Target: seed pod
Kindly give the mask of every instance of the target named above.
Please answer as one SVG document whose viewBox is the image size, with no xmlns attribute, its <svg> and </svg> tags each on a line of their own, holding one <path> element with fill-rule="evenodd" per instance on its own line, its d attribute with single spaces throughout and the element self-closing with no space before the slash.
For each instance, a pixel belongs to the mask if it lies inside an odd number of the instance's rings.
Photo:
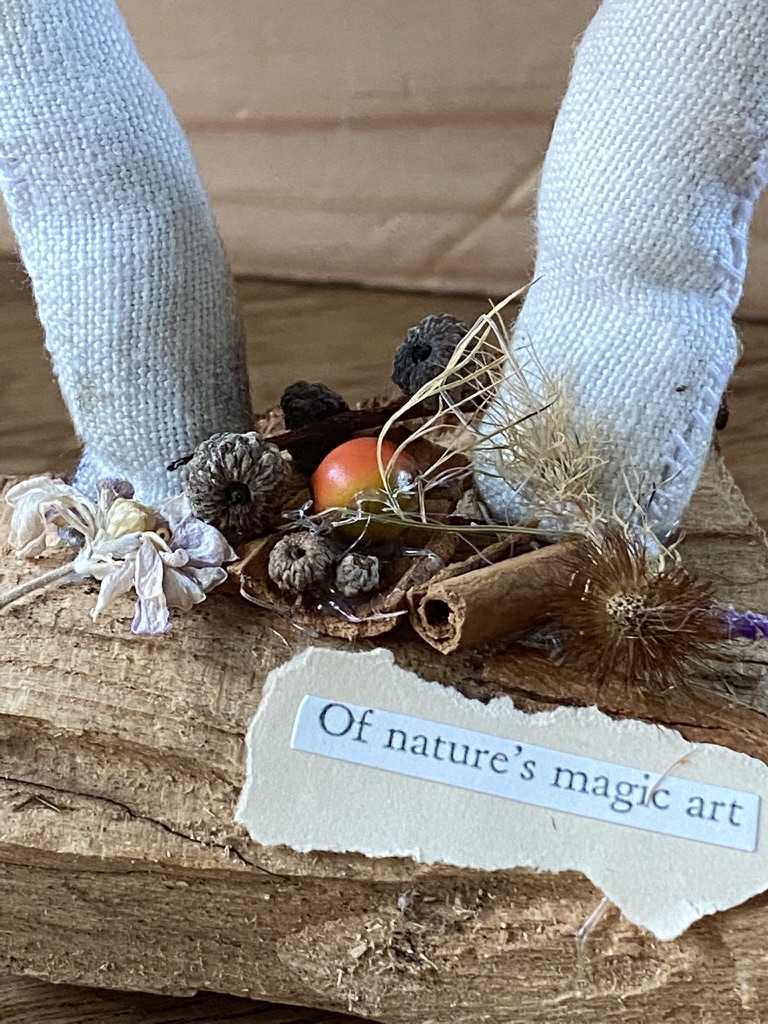
<svg viewBox="0 0 768 1024">
<path fill-rule="evenodd" d="M 186 492 L 195 515 L 204 521 L 216 526 L 233 545 L 268 531 L 280 512 L 290 474 L 290 466 L 276 446 L 266 441 L 256 431 L 243 434 L 225 433 L 215 434 L 198 446 L 189 465 Z"/>
<path fill-rule="evenodd" d="M 348 405 L 342 396 L 321 382 L 309 382 L 300 380 L 286 388 L 281 397 L 280 402 L 287 430 L 295 430 L 312 423 L 318 422 L 349 409 Z"/>
<path fill-rule="evenodd" d="M 347 597 L 352 597 L 375 590 L 379 586 L 380 580 L 380 570 L 379 559 L 374 555 L 367 555 L 354 552 L 350 552 L 342 558 L 336 568 L 336 587 Z"/>
<path fill-rule="evenodd" d="M 444 371 L 457 346 L 467 333 L 467 326 L 449 314 L 442 313 L 428 316 L 409 329 L 394 358 L 392 380 L 408 397 L 412 396 L 429 381 L 433 380 Z M 458 401 L 463 395 L 452 395 L 453 401 Z"/>
<path fill-rule="evenodd" d="M 343 412 L 349 411 L 349 407 L 343 397 L 321 382 L 312 383 L 300 380 L 286 388 L 280 400 L 286 428 L 290 431 L 324 421 Z M 321 436 L 291 449 L 296 469 L 309 476 L 331 450 L 351 436 L 349 426 L 329 424 Z"/>
<path fill-rule="evenodd" d="M 323 536 L 305 531 L 286 535 L 277 542 L 270 553 L 268 565 L 268 573 L 271 580 L 282 590 L 301 593 L 311 590 L 330 578 L 337 553 L 335 546 Z"/>
</svg>

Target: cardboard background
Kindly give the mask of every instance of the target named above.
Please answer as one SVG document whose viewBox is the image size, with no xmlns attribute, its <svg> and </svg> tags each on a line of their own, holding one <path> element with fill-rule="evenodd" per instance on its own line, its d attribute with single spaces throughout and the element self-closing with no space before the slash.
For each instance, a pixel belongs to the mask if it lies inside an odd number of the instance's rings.
<svg viewBox="0 0 768 1024">
<path fill-rule="evenodd" d="M 236 273 L 504 295 L 529 280 L 533 261 L 532 211 L 538 174 L 557 107 L 565 88 L 574 46 L 598 4 L 595 0 L 302 0 L 122 0 L 120 5 L 143 55 L 170 98 L 188 134 L 213 202 Z M 768 296 L 761 287 L 768 270 L 768 202 L 762 203 L 754 225 L 751 264 L 742 314 L 768 315 Z M 0 251 L 12 249 L 13 242 L 3 214 Z"/>
</svg>

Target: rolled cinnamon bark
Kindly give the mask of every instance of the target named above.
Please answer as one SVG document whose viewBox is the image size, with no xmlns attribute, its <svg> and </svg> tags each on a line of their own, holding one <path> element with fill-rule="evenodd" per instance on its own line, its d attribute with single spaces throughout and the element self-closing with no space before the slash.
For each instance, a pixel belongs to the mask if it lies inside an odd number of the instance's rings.
<svg viewBox="0 0 768 1024">
<path fill-rule="evenodd" d="M 422 587 L 412 589 L 408 596 L 410 622 L 418 634 L 435 649 L 446 654 L 462 647 L 467 647 L 520 631 L 546 618 L 551 601 L 553 587 L 562 585 L 568 570 L 568 559 L 578 541 L 574 540 L 555 544 L 459 575 L 446 578 L 445 574 Z"/>
</svg>

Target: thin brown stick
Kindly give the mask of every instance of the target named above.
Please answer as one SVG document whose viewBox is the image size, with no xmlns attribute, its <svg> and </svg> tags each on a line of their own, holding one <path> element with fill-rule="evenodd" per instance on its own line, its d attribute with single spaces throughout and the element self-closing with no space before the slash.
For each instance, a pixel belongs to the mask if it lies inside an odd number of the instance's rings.
<svg viewBox="0 0 768 1024">
<path fill-rule="evenodd" d="M 271 436 L 267 439 L 278 448 L 293 454 L 305 447 L 332 438 L 334 446 L 346 439 L 350 439 L 358 432 L 383 426 L 401 409 L 405 406 L 407 399 L 399 398 L 377 408 L 349 410 L 330 416 L 322 420 L 297 429 Z M 414 419 L 429 415 L 429 410 L 422 405 L 408 407 L 404 419 Z M 167 471 L 173 471 L 190 462 L 194 454 L 188 454 L 177 459 L 167 466 Z"/>
<path fill-rule="evenodd" d="M 333 431 L 334 435 L 342 430 L 348 431 L 350 437 L 359 431 L 373 429 L 384 425 L 392 415 L 402 409 L 406 402 L 406 398 L 399 398 L 377 408 L 353 410 L 347 410 L 315 423 L 268 438 L 280 449 L 290 451 L 305 444 L 323 439 L 325 435 Z M 421 406 L 407 409 L 407 419 L 414 419 L 428 415 L 428 410 Z"/>
</svg>

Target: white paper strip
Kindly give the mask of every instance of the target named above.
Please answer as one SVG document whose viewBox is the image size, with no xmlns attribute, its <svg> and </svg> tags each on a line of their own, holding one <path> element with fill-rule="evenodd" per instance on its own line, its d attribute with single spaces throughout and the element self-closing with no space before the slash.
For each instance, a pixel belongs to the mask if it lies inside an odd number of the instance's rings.
<svg viewBox="0 0 768 1024">
<path fill-rule="evenodd" d="M 360 765 L 617 824 L 750 852 L 756 849 L 760 796 L 696 781 L 660 775 L 617 764 L 499 737 L 390 711 L 305 695 L 299 707 L 291 740 L 292 748 Z"/>
</svg>

